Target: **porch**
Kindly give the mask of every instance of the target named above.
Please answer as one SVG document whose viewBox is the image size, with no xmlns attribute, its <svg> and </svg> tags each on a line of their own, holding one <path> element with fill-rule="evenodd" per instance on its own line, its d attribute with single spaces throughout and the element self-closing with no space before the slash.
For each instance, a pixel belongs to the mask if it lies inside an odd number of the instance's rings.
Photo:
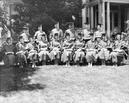
<svg viewBox="0 0 129 103">
<path fill-rule="evenodd" d="M 120 31 L 124 31 L 126 27 L 125 20 L 126 22 L 129 18 L 129 0 L 90 0 L 86 1 L 88 0 L 83 0 L 83 4 L 85 1 L 85 5 L 86 4 L 84 9 L 82 10 L 83 24 L 86 22 L 89 22 L 91 26 L 91 28 L 96 28 L 98 23 L 103 25 L 103 29 L 106 33 L 107 31 L 107 33 L 110 38 L 110 34 L 112 30 L 116 27 L 119 27 L 120 29 Z"/>
</svg>

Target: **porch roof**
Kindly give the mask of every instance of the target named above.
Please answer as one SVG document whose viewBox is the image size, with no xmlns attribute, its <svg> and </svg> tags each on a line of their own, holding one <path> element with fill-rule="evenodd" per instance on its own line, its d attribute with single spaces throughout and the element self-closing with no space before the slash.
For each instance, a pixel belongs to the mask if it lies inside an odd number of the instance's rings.
<svg viewBox="0 0 129 103">
<path fill-rule="evenodd" d="M 86 5 L 90 5 L 88 6 L 99 4 L 100 2 L 104 2 L 117 3 L 125 4 L 129 4 L 129 0 L 87 0 Z"/>
<path fill-rule="evenodd" d="M 7 4 L 22 4 L 23 3 L 22 0 L 5 0 L 9 3 Z"/>
<path fill-rule="evenodd" d="M 129 0 L 102 0 L 106 2 L 116 3 L 129 4 Z"/>
</svg>

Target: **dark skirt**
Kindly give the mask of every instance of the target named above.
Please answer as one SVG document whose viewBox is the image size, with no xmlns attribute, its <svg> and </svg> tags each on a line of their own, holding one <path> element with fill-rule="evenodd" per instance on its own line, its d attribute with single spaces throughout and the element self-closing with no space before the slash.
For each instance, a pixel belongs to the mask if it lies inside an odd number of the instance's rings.
<svg viewBox="0 0 129 103">
<path fill-rule="evenodd" d="M 15 64 L 15 56 L 13 55 L 5 55 L 3 61 L 4 59 L 4 64 L 7 66 L 11 66 Z"/>
</svg>

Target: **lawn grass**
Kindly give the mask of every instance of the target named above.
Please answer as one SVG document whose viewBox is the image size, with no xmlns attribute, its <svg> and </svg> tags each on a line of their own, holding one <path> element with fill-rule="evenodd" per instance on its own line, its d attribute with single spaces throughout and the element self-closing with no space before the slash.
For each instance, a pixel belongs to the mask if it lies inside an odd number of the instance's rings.
<svg viewBox="0 0 129 103">
<path fill-rule="evenodd" d="M 116 67 L 110 66 L 95 66 L 92 68 L 85 66 L 80 67 L 78 66 L 64 67 L 66 66 L 42 66 L 33 73 L 34 74 L 23 79 L 27 80 L 29 79 L 28 85 L 38 84 L 43 88 L 26 89 L 22 89 L 17 91 L 13 91 L 9 92 L 5 95 L 1 95 L 0 98 L 0 103 L 129 103 L 129 65 L 125 65 L 125 66 Z"/>
</svg>

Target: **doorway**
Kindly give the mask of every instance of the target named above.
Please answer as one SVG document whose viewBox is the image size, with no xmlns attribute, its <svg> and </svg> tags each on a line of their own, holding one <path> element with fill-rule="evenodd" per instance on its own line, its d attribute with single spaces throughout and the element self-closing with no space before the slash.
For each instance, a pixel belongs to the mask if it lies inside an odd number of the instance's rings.
<svg viewBox="0 0 129 103">
<path fill-rule="evenodd" d="M 119 22 L 120 22 L 119 19 L 119 12 L 117 12 L 111 11 L 110 16 L 110 23 L 111 31 L 116 27 L 120 27 Z"/>
<path fill-rule="evenodd" d="M 111 31 L 113 31 L 115 27 L 121 28 L 121 15 L 120 6 L 118 5 L 112 4 L 111 6 L 110 19 L 110 25 Z"/>
</svg>

